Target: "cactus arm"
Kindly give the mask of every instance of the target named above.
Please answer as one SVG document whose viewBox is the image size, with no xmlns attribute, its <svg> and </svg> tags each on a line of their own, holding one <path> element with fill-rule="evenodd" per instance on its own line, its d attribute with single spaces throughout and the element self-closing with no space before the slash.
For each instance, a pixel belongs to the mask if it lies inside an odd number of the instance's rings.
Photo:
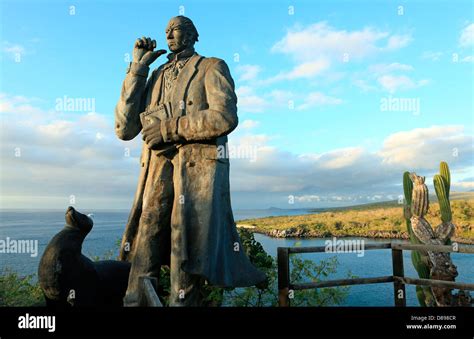
<svg viewBox="0 0 474 339">
<path fill-rule="evenodd" d="M 412 195 L 413 185 L 412 181 L 410 177 L 410 174 L 407 170 L 403 175 L 403 185 L 405 200 L 407 205 L 410 206 L 412 201 Z"/>
<path fill-rule="evenodd" d="M 452 221 L 452 214 L 449 201 L 448 194 L 446 190 L 447 184 L 445 178 L 438 174 L 434 176 L 433 181 L 440 208 L 441 215 L 441 219 L 444 223 Z"/>
<path fill-rule="evenodd" d="M 416 240 L 412 231 L 410 219 L 411 217 L 411 212 L 410 208 L 412 200 L 412 194 L 413 184 L 410 177 L 410 174 L 407 170 L 403 175 L 403 187 L 405 200 L 404 209 L 404 217 L 406 221 L 407 229 L 410 239 L 412 242 Z"/>
<path fill-rule="evenodd" d="M 451 179 L 449 167 L 447 163 L 445 162 L 441 162 L 440 165 L 440 172 L 441 178 L 442 176 L 445 181 L 445 184 L 446 196 L 449 200 L 450 188 Z"/>
<path fill-rule="evenodd" d="M 416 173 L 411 173 L 410 176 L 413 182 L 413 189 L 412 194 L 411 209 L 412 215 L 416 216 L 422 219 L 428 211 L 429 207 L 429 198 L 428 189 L 425 183 L 425 177 L 418 176 Z"/>
</svg>

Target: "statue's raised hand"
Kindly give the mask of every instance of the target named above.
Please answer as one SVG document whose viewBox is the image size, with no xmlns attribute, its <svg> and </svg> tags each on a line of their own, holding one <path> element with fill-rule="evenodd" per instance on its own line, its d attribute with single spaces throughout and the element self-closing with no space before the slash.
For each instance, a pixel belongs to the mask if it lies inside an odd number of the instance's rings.
<svg viewBox="0 0 474 339">
<path fill-rule="evenodd" d="M 145 65 L 149 66 L 161 55 L 166 53 L 166 50 L 161 50 L 153 51 L 156 47 L 156 41 L 149 38 L 142 37 L 142 38 L 137 39 L 134 45 L 133 56 L 133 61 L 137 63 L 145 64 Z"/>
</svg>

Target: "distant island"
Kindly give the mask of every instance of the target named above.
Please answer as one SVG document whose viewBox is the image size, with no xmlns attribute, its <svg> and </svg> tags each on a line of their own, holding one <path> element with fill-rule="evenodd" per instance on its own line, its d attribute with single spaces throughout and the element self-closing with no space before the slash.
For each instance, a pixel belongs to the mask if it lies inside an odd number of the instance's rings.
<svg viewBox="0 0 474 339">
<path fill-rule="evenodd" d="M 408 235 L 405 220 L 403 216 L 403 206 L 396 201 L 381 202 L 347 207 L 310 209 L 313 213 L 301 215 L 283 216 L 277 216 L 262 218 L 240 220 L 237 226 L 250 229 L 254 232 L 265 234 L 272 237 L 288 238 L 293 237 L 322 238 L 335 236 L 340 237 L 359 237 L 397 239 L 408 239 Z M 451 192 L 451 205 L 453 213 L 453 221 L 456 226 L 455 236 L 451 240 L 465 244 L 474 244 L 474 231 L 473 227 L 474 217 L 474 192 Z M 440 212 L 436 197 L 430 196 L 431 205 L 427 218 L 433 225 L 438 225 Z"/>
</svg>

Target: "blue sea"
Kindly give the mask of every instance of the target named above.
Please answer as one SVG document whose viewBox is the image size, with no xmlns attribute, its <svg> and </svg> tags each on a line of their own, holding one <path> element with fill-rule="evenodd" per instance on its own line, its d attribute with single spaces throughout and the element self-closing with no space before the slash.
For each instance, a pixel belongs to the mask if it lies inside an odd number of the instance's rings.
<svg viewBox="0 0 474 339">
<path fill-rule="evenodd" d="M 7 266 L 22 275 L 35 274 L 42 254 L 47 244 L 54 235 L 62 229 L 65 223 L 64 218 L 65 211 L 37 211 L 1 210 L 0 215 L 0 239 L 38 240 L 38 255 L 34 257 L 27 253 L 23 254 L 0 253 L 0 271 Z M 94 227 L 86 239 L 83 246 L 83 254 L 91 257 L 96 256 L 103 257 L 111 254 L 114 258 L 118 253 L 118 244 L 128 217 L 128 211 L 80 211 L 84 213 L 93 213 Z M 371 277 L 392 275 L 391 250 L 369 250 L 361 258 L 355 253 L 343 253 L 337 255 L 339 263 L 336 273 L 326 279 L 336 279 L 345 278 L 350 274 L 360 277 Z M 348 298 L 343 305 L 348 306 L 393 306 L 394 302 L 393 293 L 393 283 L 351 286 Z M 255 234 L 255 239 L 260 242 L 268 253 L 275 257 L 279 246 L 323 246 L 326 239 L 316 238 L 307 239 L 273 238 L 260 234 Z M 287 215 L 299 215 L 311 212 L 307 210 L 294 210 L 267 209 L 263 210 L 234 210 L 235 221 L 251 218 Z M 452 253 L 452 258 L 459 271 L 458 281 L 474 283 L 474 255 Z M 409 251 L 404 251 L 405 276 L 418 277 L 412 265 Z M 407 290 L 407 306 L 418 306 L 415 293 L 415 287 L 408 285 Z M 319 260 L 332 257 L 336 254 L 324 253 L 303 254 L 304 259 Z M 388 242 L 388 239 L 378 239 L 356 238 L 366 243 Z"/>
</svg>

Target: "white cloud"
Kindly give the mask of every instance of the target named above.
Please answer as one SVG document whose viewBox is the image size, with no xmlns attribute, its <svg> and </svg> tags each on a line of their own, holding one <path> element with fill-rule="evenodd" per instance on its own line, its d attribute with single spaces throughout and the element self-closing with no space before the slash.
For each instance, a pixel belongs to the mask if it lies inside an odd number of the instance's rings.
<svg viewBox="0 0 474 339">
<path fill-rule="evenodd" d="M 354 85 L 358 87 L 364 92 L 376 90 L 380 89 L 393 93 L 400 90 L 406 90 L 418 88 L 430 84 L 428 79 L 415 80 L 403 73 L 414 71 L 414 67 L 410 65 L 397 62 L 391 63 L 375 64 L 368 67 L 366 71 L 360 74 L 356 74 L 357 78 L 353 79 Z"/>
<path fill-rule="evenodd" d="M 314 61 L 306 62 L 300 64 L 296 66 L 290 71 L 286 72 L 282 72 L 271 78 L 261 81 L 262 84 L 269 84 L 277 81 L 284 80 L 291 80 L 301 78 L 311 78 L 319 75 L 330 67 L 329 61 L 325 59 L 322 59 Z"/>
<path fill-rule="evenodd" d="M 298 62 L 306 62 L 323 57 L 330 57 L 342 60 L 345 53 L 348 53 L 351 59 L 355 58 L 358 59 L 386 50 L 393 50 L 404 47 L 412 40 L 410 35 L 392 35 L 386 31 L 382 31 L 369 27 L 358 30 L 349 31 L 345 30 L 339 30 L 331 26 L 326 22 L 320 22 L 304 27 L 295 27 L 289 30 L 285 36 L 272 47 L 272 52 L 290 55 Z"/>
<path fill-rule="evenodd" d="M 317 106 L 330 105 L 338 105 L 342 103 L 343 102 L 341 99 L 329 96 L 326 95 L 320 92 L 313 92 L 309 93 L 305 100 L 303 104 L 299 105 L 297 108 L 298 110 L 302 110 L 310 108 Z"/>
<path fill-rule="evenodd" d="M 412 80 L 405 76 L 400 76 L 384 75 L 379 78 L 378 77 L 378 82 L 386 89 L 391 92 L 393 92 L 400 87 L 411 88 L 415 87 L 412 81 Z"/>
<path fill-rule="evenodd" d="M 75 124 L 70 121 L 59 120 L 46 124 L 37 126 L 37 131 L 40 137 L 51 140 L 60 140 L 72 134 L 73 130 Z"/>
<path fill-rule="evenodd" d="M 412 89 L 424 86 L 430 82 L 426 79 L 417 81 L 413 80 L 407 76 L 403 75 L 395 76 L 397 75 L 383 75 L 377 79 L 379 83 L 383 88 L 391 93 L 393 93 L 399 90 L 403 90 Z"/>
<path fill-rule="evenodd" d="M 474 189 L 474 181 L 462 181 L 464 182 L 459 182 L 451 183 L 452 186 L 456 188 L 470 189 Z"/>
<path fill-rule="evenodd" d="M 0 113 L 16 112 L 19 114 L 36 114 L 45 113 L 40 109 L 32 105 L 38 103 L 39 99 L 35 98 L 27 98 L 23 96 L 9 96 L 4 93 L 0 93 Z"/>
<path fill-rule="evenodd" d="M 426 51 L 422 53 L 421 58 L 427 60 L 435 61 L 439 61 L 440 57 L 444 54 L 442 52 Z"/>
<path fill-rule="evenodd" d="M 269 148 L 259 147 L 258 151 L 257 162 L 252 162 L 241 160 L 234 160 L 232 164 L 233 169 L 231 173 L 232 179 L 231 184 L 237 192 L 253 192 L 257 194 L 268 192 L 278 193 L 283 197 L 289 194 L 299 196 L 316 192 L 323 194 L 345 194 L 359 188 L 361 184 L 367 182 L 376 183 L 384 180 L 380 170 L 372 160 L 376 159 L 364 150 L 355 148 L 349 149 L 335 150 L 320 154 L 310 154 L 300 155 L 282 151 L 276 148 Z M 352 173 L 359 173 L 366 170 L 365 174 L 354 177 Z M 363 186 L 361 190 L 367 190 Z"/>
<path fill-rule="evenodd" d="M 395 62 L 396 63 L 384 64 L 377 64 L 369 66 L 369 70 L 371 73 L 380 74 L 385 74 L 398 71 L 413 71 L 414 69 L 411 65 L 403 64 Z"/>
<path fill-rule="evenodd" d="M 463 160 L 469 161 L 470 156 L 472 162 L 472 146 L 473 138 L 464 134 L 464 126 L 434 126 L 427 128 L 419 128 L 408 131 L 399 132 L 391 135 L 385 139 L 383 146 L 379 153 L 385 164 L 404 166 L 407 168 L 412 168 L 435 169 L 440 161 L 457 162 Z M 463 157 L 459 157 L 462 153 Z"/>
<path fill-rule="evenodd" d="M 321 197 L 317 195 L 304 195 L 300 196 L 296 196 L 293 198 L 299 202 L 307 203 L 308 202 L 317 202 L 321 201 Z"/>
<path fill-rule="evenodd" d="M 307 62 L 303 63 L 297 66 L 291 71 L 284 76 L 284 78 L 288 79 L 303 78 L 307 78 L 312 77 L 319 74 L 328 68 L 330 64 L 327 60 L 322 59 L 317 61 Z"/>
<path fill-rule="evenodd" d="M 320 156 L 318 160 L 320 160 L 322 168 L 329 169 L 338 169 L 354 165 L 363 155 L 364 151 L 361 147 L 350 147 L 348 148 L 340 149 L 328 152 Z"/>
<path fill-rule="evenodd" d="M 295 93 L 288 91 L 275 89 L 268 93 L 266 93 L 262 96 L 257 95 L 252 87 L 246 86 L 240 86 L 237 90 L 239 110 L 242 112 L 256 113 L 271 109 L 291 108 L 295 108 L 298 110 L 303 110 L 314 107 L 328 105 L 338 105 L 344 102 L 343 100 L 335 97 L 329 96 L 320 92 L 300 93 Z"/>
<path fill-rule="evenodd" d="M 25 47 L 19 44 L 17 44 L 11 43 L 7 41 L 3 41 L 3 46 L 2 51 L 11 57 L 15 59 L 17 55 L 24 55 L 26 51 Z"/>
<path fill-rule="evenodd" d="M 253 65 L 247 64 L 245 65 L 240 65 L 236 67 L 236 70 L 239 75 L 239 81 L 248 81 L 256 79 L 258 75 L 261 71 L 261 67 L 257 65 Z"/>
<path fill-rule="evenodd" d="M 458 182 L 457 175 L 472 165 L 473 150 L 472 145 L 472 136 L 465 136 L 462 126 L 434 126 L 395 133 L 387 137 L 379 151 L 370 152 L 362 147 L 353 147 L 336 149 L 321 153 L 299 154 L 285 152 L 273 147 L 264 147 L 271 138 L 265 137 L 257 138 L 246 136 L 253 146 L 259 139 L 257 161 L 233 160 L 231 173 L 232 179 L 233 197 L 246 197 L 242 201 L 256 195 L 271 200 L 275 204 L 279 195 L 281 205 L 287 204 L 288 195 L 294 196 L 296 204 L 288 207 L 313 206 L 317 203 L 327 204 L 331 201 L 349 203 L 359 202 L 360 203 L 388 199 L 392 200 L 401 194 L 401 175 L 405 170 L 414 171 L 427 177 L 437 172 L 440 161 L 446 161 L 450 164 L 453 182 Z M 470 184 L 455 185 L 456 189 L 470 189 Z M 454 149 L 459 150 L 457 156 L 452 155 Z M 238 139 L 231 139 L 231 143 L 239 143 Z"/>
<path fill-rule="evenodd" d="M 269 109 L 274 109 L 289 108 L 290 105 L 298 110 L 303 110 L 318 106 L 333 105 L 338 105 L 344 102 L 342 99 L 334 97 L 318 92 L 311 92 L 307 94 L 303 93 L 294 93 L 290 91 L 278 90 L 274 90 L 269 93 L 265 93 L 263 96 L 257 95 L 253 87 L 247 86 L 240 86 L 236 91 L 238 98 L 238 104 L 239 112 L 244 113 L 259 113 Z"/>
<path fill-rule="evenodd" d="M 229 137 L 233 140 L 231 141 L 241 145 L 250 146 L 254 147 L 263 148 L 268 148 L 267 144 L 271 139 L 272 138 L 265 134 L 245 134 L 247 135 L 240 136 L 236 139 L 234 134 Z"/>
<path fill-rule="evenodd" d="M 97 113 L 81 114 L 67 114 L 53 110 L 44 110 L 38 106 L 38 100 L 17 96 L 12 96 L 2 93 L 1 97 L 2 131 L 0 135 L 0 148 L 2 163 L 0 178 L 2 192 L 1 207 L 24 207 L 31 206 L 53 208 L 66 207 L 69 202 L 69 196 L 74 194 L 79 204 L 87 202 L 96 208 L 128 208 L 133 198 L 139 167 L 138 160 L 141 148 L 140 136 L 131 142 L 124 142 L 117 139 L 114 132 L 113 121 L 105 116 Z"/>
<path fill-rule="evenodd" d="M 367 92 L 377 90 L 377 87 L 373 85 L 370 84 L 368 80 L 360 79 L 355 79 L 352 81 L 354 85 L 362 90 L 362 92 Z"/>
<path fill-rule="evenodd" d="M 277 103 L 278 105 L 283 104 L 287 105 L 289 100 L 293 100 L 296 96 L 293 92 L 284 90 L 274 89 L 276 90 L 272 90 L 269 94 L 269 96 L 273 102 Z"/>
<path fill-rule="evenodd" d="M 306 204 L 307 203 L 318 203 L 322 202 L 326 204 L 333 202 L 343 202 L 347 203 L 348 202 L 353 204 L 358 202 L 359 203 L 365 203 L 368 201 L 374 201 L 383 199 L 388 200 L 393 200 L 396 198 L 392 195 L 375 195 L 371 196 L 349 195 L 342 196 L 338 195 L 321 195 L 307 194 L 309 195 L 293 196 L 294 200 L 300 203 Z"/>
<path fill-rule="evenodd" d="M 248 119 L 239 124 L 240 128 L 245 129 L 252 129 L 256 127 L 260 124 L 258 121 Z"/>
<path fill-rule="evenodd" d="M 290 56 L 296 64 L 291 71 L 282 71 L 273 77 L 260 81 L 264 85 L 278 81 L 300 79 L 309 79 L 319 76 L 324 76 L 328 78 L 341 79 L 342 74 L 332 75 L 329 71 L 335 62 L 343 62 L 346 56 L 351 60 L 360 60 L 373 55 L 393 51 L 404 47 L 412 41 L 411 34 L 399 35 L 369 27 L 358 30 L 347 31 L 330 26 L 327 22 L 320 22 L 307 26 L 295 26 L 287 31 L 284 37 L 275 43 L 270 52 L 284 54 Z"/>
<path fill-rule="evenodd" d="M 464 48 L 472 46 L 474 43 L 474 23 L 470 23 L 472 24 L 467 25 L 461 32 L 459 40 L 459 45 Z"/>
<path fill-rule="evenodd" d="M 461 62 L 465 62 L 470 63 L 474 62 L 474 55 L 470 55 L 468 56 L 467 56 L 462 59 L 461 58 Z"/>
<path fill-rule="evenodd" d="M 405 47 L 413 40 L 411 36 L 412 35 L 406 34 L 404 35 L 394 35 L 388 38 L 388 42 L 386 47 L 384 47 L 388 50 L 396 50 Z"/>
<path fill-rule="evenodd" d="M 237 104 L 240 111 L 247 112 L 262 112 L 268 105 L 265 99 L 260 96 L 256 94 L 253 88 L 249 86 L 242 86 L 236 89 L 236 94 L 238 98 Z"/>
</svg>

